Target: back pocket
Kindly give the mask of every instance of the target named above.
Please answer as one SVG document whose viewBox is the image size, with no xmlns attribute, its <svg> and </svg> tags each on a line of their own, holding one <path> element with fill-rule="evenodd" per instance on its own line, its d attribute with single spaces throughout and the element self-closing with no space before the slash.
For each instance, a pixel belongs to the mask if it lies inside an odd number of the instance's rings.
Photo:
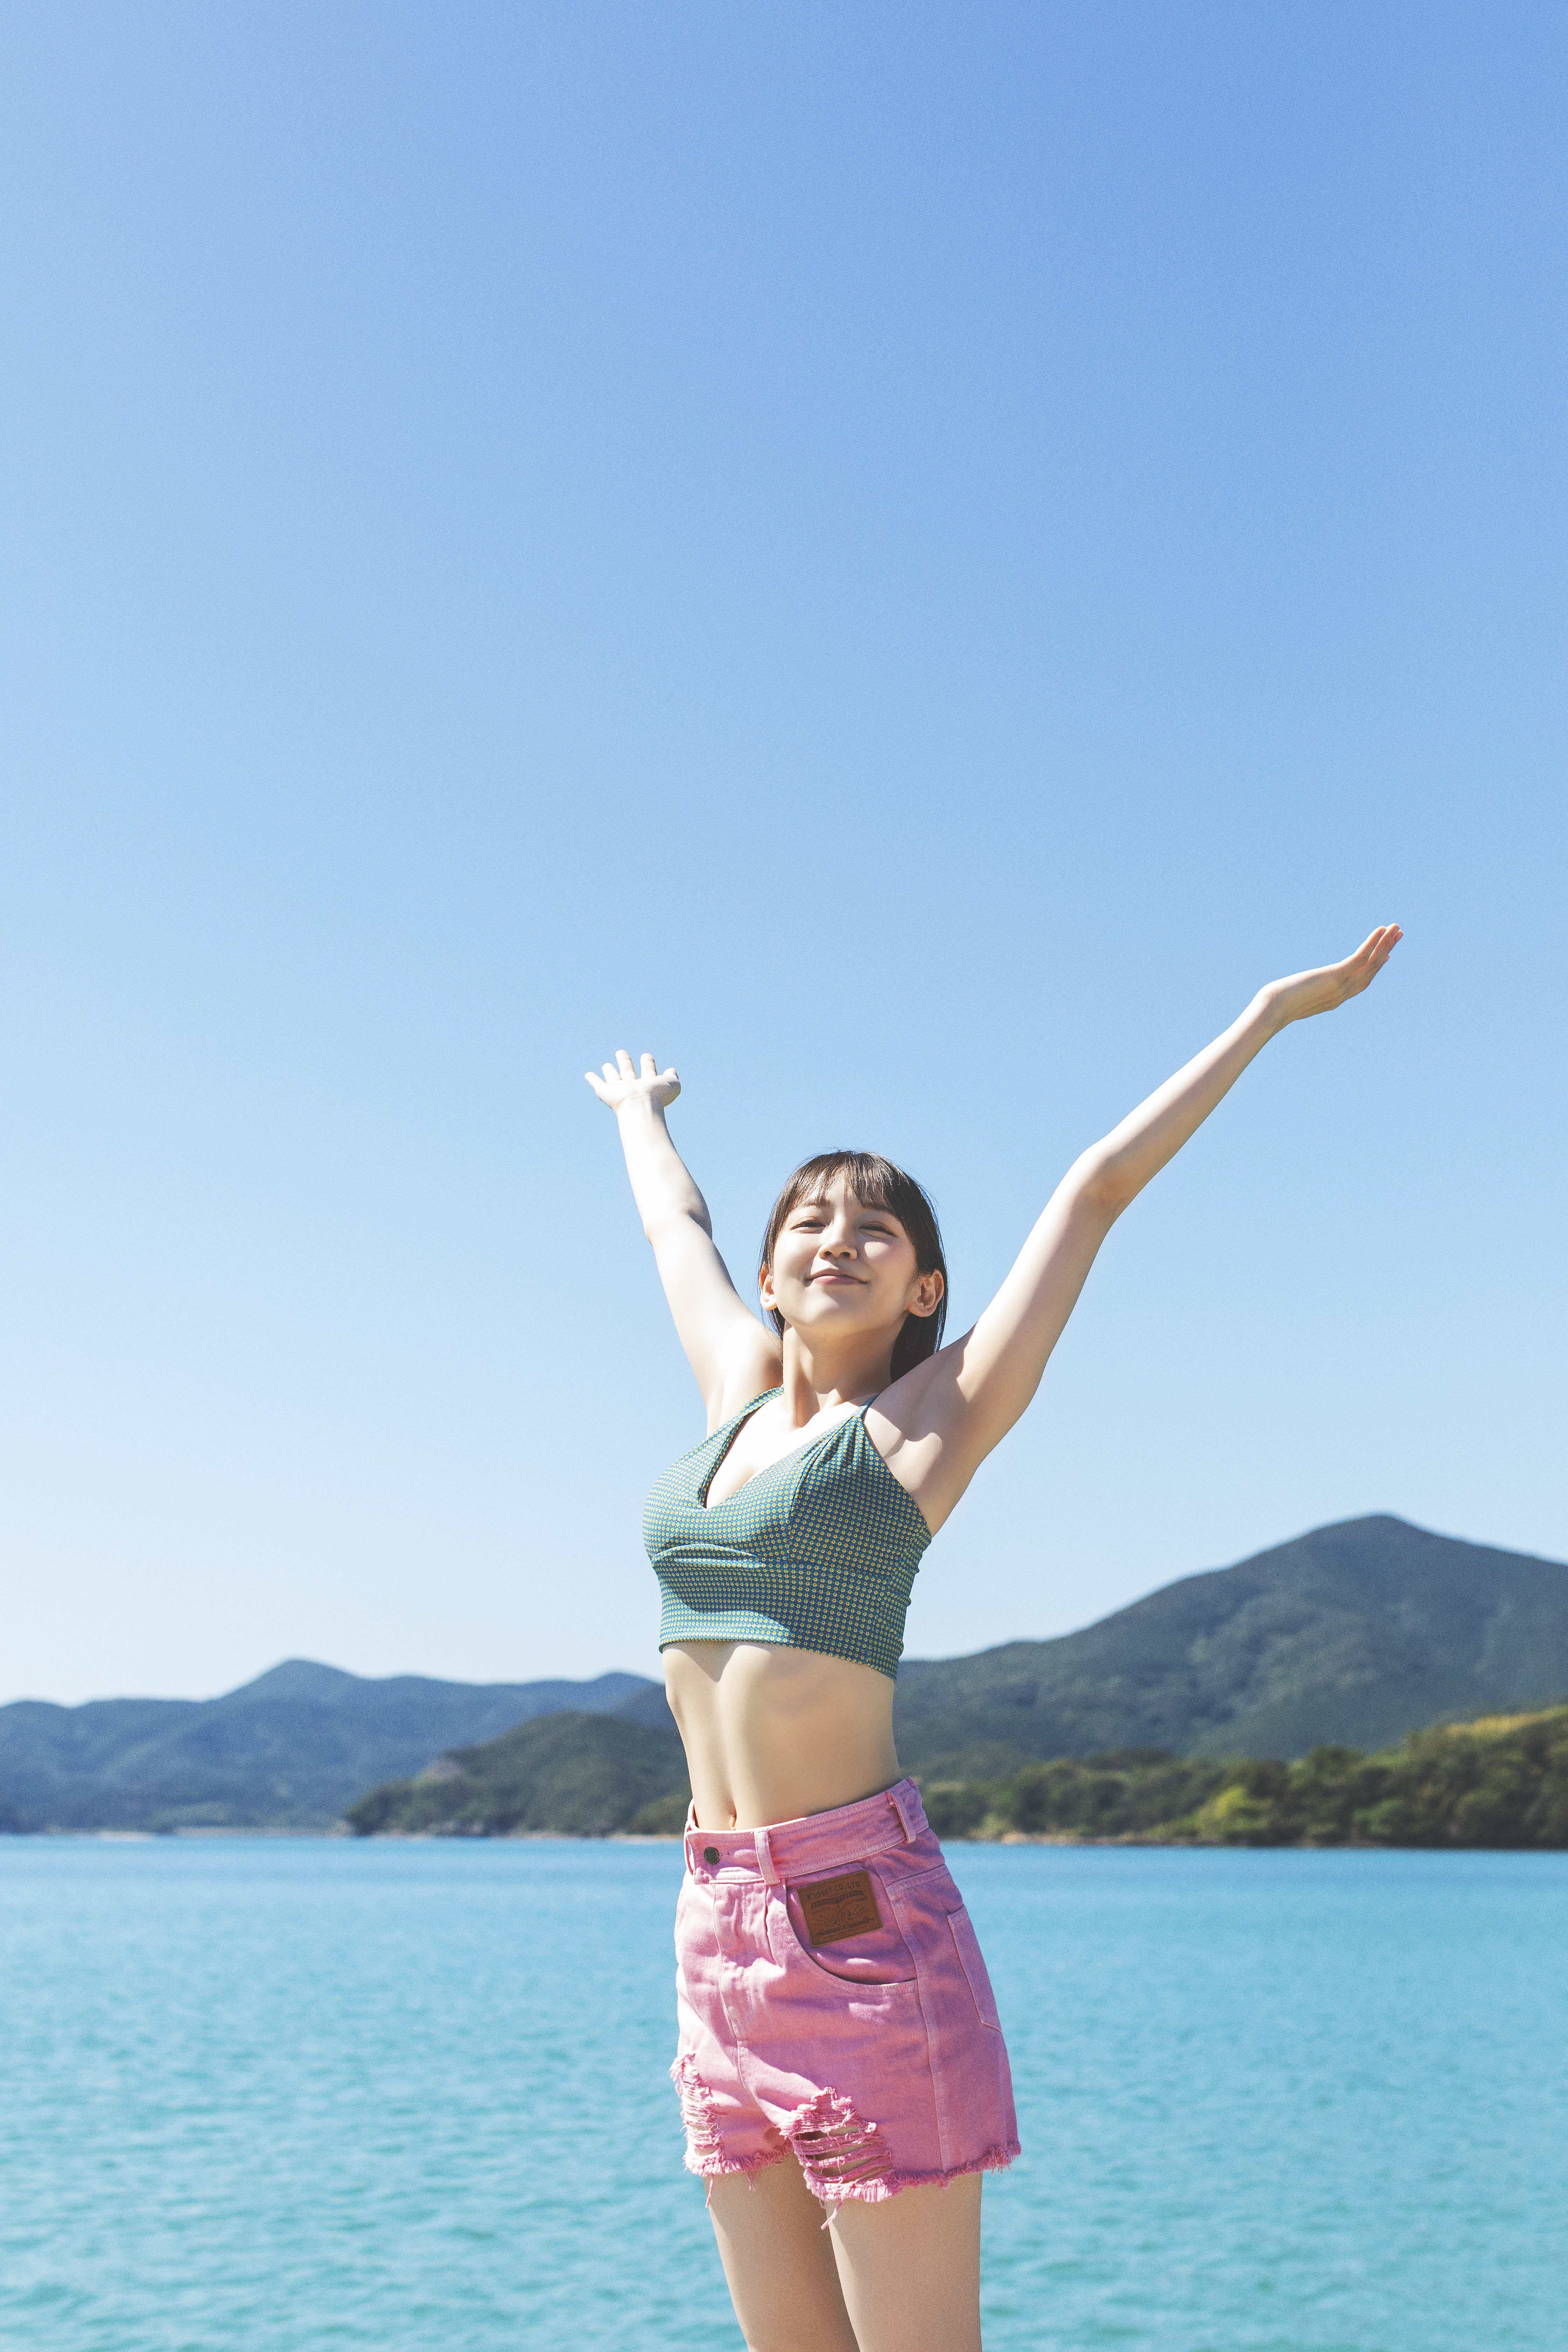
<svg viewBox="0 0 1568 2352">
<path fill-rule="evenodd" d="M 948 1925 L 981 2021 L 987 2028 L 1000 2032 L 1000 2019 L 985 1965 L 975 1933 L 966 1909 L 961 1908 L 948 1915 Z"/>
</svg>

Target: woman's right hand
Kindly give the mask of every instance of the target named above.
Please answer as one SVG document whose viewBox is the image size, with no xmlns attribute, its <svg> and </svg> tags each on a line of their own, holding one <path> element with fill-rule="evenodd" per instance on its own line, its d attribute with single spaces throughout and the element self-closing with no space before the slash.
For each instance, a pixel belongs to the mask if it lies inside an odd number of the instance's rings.
<svg viewBox="0 0 1568 2352">
<path fill-rule="evenodd" d="M 640 1072 L 634 1070 L 631 1056 L 625 1049 L 618 1049 L 614 1063 L 605 1062 L 602 1076 L 587 1071 L 584 1076 L 602 1103 L 618 1113 L 626 1105 L 641 1101 L 660 1112 L 678 1097 L 681 1089 L 679 1076 L 673 1066 L 658 1072 L 652 1053 L 642 1053 Z"/>
</svg>

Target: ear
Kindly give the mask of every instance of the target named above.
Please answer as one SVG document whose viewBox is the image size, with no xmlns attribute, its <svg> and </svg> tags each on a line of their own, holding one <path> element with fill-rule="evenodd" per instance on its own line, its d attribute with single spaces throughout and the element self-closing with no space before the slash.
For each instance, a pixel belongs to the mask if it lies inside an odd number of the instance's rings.
<svg viewBox="0 0 1568 2352">
<path fill-rule="evenodd" d="M 759 1296 L 764 1314 L 771 1315 L 776 1308 L 777 1305 L 771 1267 L 764 1267 L 759 1275 Z"/>
<path fill-rule="evenodd" d="M 935 1313 L 944 1294 L 945 1285 L 942 1272 L 934 1270 L 919 1275 L 907 1311 L 925 1318 Z"/>
</svg>

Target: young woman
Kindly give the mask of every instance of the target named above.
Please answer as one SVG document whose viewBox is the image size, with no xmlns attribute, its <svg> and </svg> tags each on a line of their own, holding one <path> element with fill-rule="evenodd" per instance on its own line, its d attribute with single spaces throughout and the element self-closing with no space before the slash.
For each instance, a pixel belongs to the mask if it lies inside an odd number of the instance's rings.
<svg viewBox="0 0 1568 2352">
<path fill-rule="evenodd" d="M 1005 2043 L 975 1935 L 894 1746 L 891 1706 L 905 1613 L 917 1563 L 984 1460 L 1026 1410 L 1110 1224 L 1206 1118 L 1262 1046 L 1289 1023 L 1334 1008 L 1370 985 L 1402 934 L 1384 925 L 1345 961 L 1266 985 L 1237 1022 L 1068 1170 L 995 1297 L 963 1337 L 942 1346 L 946 1274 L 934 1215 L 914 1181 L 873 1154 L 831 1152 L 796 1170 L 769 1220 L 758 1282 L 766 1328 L 739 1297 L 713 1242 L 707 1208 L 664 1126 L 679 1078 L 623 1051 L 587 1083 L 616 1115 L 636 1202 L 707 1411 L 709 1436 L 654 1486 L 644 1528 L 664 1597 L 659 1646 L 693 1790 L 676 1928 L 679 2043 L 676 2064 L 690 2169 L 708 2178 L 709 2203 L 731 2297 L 750 2352 L 978 2352 L 980 2177 L 1019 2153 Z"/>
</svg>

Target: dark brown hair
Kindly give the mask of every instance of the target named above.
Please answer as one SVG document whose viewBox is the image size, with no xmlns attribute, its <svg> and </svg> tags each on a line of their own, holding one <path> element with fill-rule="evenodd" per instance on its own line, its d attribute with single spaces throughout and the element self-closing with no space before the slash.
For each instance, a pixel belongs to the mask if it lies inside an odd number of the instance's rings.
<svg viewBox="0 0 1568 2352">
<path fill-rule="evenodd" d="M 843 1150 L 817 1155 L 796 1169 L 781 1191 L 767 1224 L 759 1261 L 759 1276 L 771 1268 L 778 1234 L 789 1215 L 804 1202 L 822 1198 L 834 1179 L 842 1174 L 854 1196 L 866 1207 L 881 1209 L 898 1220 L 913 1246 L 919 1273 L 939 1272 L 942 1278 L 942 1296 L 931 1316 L 907 1314 L 893 1349 L 890 1376 L 895 1380 L 935 1353 L 941 1345 L 947 1304 L 947 1269 L 936 1213 L 919 1182 L 879 1154 Z M 786 1327 L 782 1313 L 772 1309 L 772 1321 L 781 1337 Z"/>
</svg>

